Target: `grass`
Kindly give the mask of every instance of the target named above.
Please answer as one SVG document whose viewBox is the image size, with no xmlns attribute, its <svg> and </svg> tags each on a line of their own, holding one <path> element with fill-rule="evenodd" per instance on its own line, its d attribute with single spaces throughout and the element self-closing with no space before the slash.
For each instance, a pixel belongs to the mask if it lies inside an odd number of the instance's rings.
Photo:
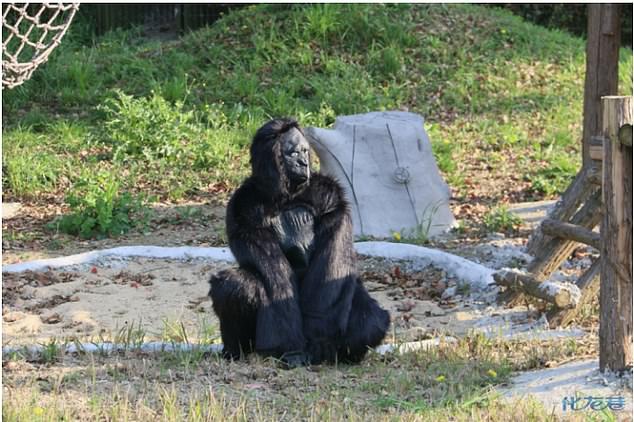
<svg viewBox="0 0 634 422">
<path fill-rule="evenodd" d="M 64 355 L 53 361 L 34 361 L 14 356 L 10 361 L 3 362 L 6 393 L 3 402 L 3 419 L 8 420 L 88 420 L 101 419 L 124 420 L 256 420 L 433 420 L 511 420 L 520 414 L 531 420 L 555 420 L 548 409 L 533 401 L 506 402 L 494 390 L 508 381 L 512 371 L 538 368 L 568 359 L 571 355 L 596 351 L 595 338 L 543 342 L 491 340 L 479 335 L 471 335 L 454 343 L 430 350 L 383 356 L 372 354 L 359 365 L 341 365 L 282 370 L 275 362 L 251 356 L 247 362 L 228 362 L 216 356 L 204 356 L 195 350 L 174 355 L 160 353 L 143 355 L 131 348 L 124 352 L 106 356 L 92 354 Z M 581 414 L 577 420 L 586 420 Z"/>
<path fill-rule="evenodd" d="M 518 231 L 522 223 L 522 219 L 517 215 L 508 210 L 507 206 L 500 206 L 491 210 L 484 215 L 483 222 L 485 230 L 492 232 L 512 233 Z"/>
<path fill-rule="evenodd" d="M 107 171 L 121 178 L 121 190 L 139 191 L 173 201 L 229 191 L 248 173 L 247 146 L 255 129 L 270 117 L 292 115 L 305 125 L 330 126 L 336 115 L 405 108 L 425 116 L 435 155 L 443 173 L 463 201 L 474 195 L 504 201 L 504 189 L 518 190 L 523 197 L 549 197 L 563 190 L 579 166 L 585 48 L 584 41 L 561 32 L 539 28 L 502 10 L 466 5 L 322 5 L 257 5 L 234 11 L 209 27 L 165 43 L 144 38 L 140 29 L 113 31 L 88 44 L 84 25 L 73 26 L 59 48 L 26 84 L 3 93 L 3 189 L 8 198 L 33 201 L 58 200 L 86 173 Z M 622 50 L 620 92 L 632 93 L 632 51 Z"/>
</svg>

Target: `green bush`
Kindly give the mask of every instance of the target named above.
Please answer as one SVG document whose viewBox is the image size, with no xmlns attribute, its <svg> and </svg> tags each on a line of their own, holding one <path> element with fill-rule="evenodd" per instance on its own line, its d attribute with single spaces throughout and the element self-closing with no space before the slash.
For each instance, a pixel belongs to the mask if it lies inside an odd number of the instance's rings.
<svg viewBox="0 0 634 422">
<path fill-rule="evenodd" d="M 70 214 L 64 215 L 50 224 L 49 228 L 56 228 L 63 232 L 85 238 L 115 236 L 123 234 L 133 228 L 146 227 L 149 221 L 150 213 L 145 199 L 127 192 L 120 192 L 120 185 L 112 173 L 100 172 L 94 177 L 83 177 L 74 185 L 72 191 L 65 199 L 71 210 Z"/>
<path fill-rule="evenodd" d="M 105 141 L 113 146 L 114 157 L 117 162 L 131 156 L 137 158 L 141 157 L 148 160 L 164 158 L 170 160 L 181 158 L 189 143 L 196 138 L 198 130 L 194 123 L 194 112 L 186 111 L 181 101 L 177 101 L 172 105 L 160 95 L 155 92 L 148 98 L 135 98 L 118 91 L 116 97 L 107 99 L 102 109 L 106 112 L 107 116 L 105 124 Z"/>
</svg>

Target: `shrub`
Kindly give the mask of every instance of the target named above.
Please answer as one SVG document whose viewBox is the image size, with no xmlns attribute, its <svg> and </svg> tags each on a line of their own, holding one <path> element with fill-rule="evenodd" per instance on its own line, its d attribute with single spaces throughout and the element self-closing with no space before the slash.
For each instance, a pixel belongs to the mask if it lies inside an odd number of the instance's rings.
<svg viewBox="0 0 634 422">
<path fill-rule="evenodd" d="M 105 124 L 106 131 L 105 136 L 107 142 L 113 145 L 114 159 L 120 161 L 130 156 L 144 158 L 148 160 L 164 158 L 172 160 L 181 158 L 190 142 L 195 139 L 198 131 L 194 123 L 195 114 L 191 111 L 185 111 L 182 101 L 177 101 L 172 105 L 160 95 L 155 92 L 148 98 L 134 98 L 117 90 L 117 97 L 107 99 L 102 109 L 108 114 Z"/>
<path fill-rule="evenodd" d="M 124 234 L 132 228 L 147 226 L 150 215 L 145 199 L 127 192 L 120 192 L 120 185 L 111 172 L 99 172 L 96 177 L 83 177 L 74 185 L 71 193 L 67 195 L 66 200 L 72 212 L 57 219 L 48 227 L 58 229 L 63 232 L 85 238 L 113 236 Z"/>
</svg>

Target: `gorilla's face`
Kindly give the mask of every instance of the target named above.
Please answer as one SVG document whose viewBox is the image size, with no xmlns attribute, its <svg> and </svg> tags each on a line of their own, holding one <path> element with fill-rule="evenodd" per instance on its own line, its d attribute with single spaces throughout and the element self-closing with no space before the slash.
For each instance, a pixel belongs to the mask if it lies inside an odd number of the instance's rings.
<svg viewBox="0 0 634 422">
<path fill-rule="evenodd" d="M 298 129 L 293 128 L 283 134 L 281 140 L 281 148 L 283 159 L 284 170 L 291 182 L 298 184 L 307 182 L 310 176 L 309 161 L 309 143 Z"/>
</svg>

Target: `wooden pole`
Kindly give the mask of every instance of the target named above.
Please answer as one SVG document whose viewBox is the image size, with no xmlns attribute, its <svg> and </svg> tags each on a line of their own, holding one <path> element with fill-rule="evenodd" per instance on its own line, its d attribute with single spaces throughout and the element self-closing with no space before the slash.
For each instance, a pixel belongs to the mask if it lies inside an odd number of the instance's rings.
<svg viewBox="0 0 634 422">
<path fill-rule="evenodd" d="M 632 97 L 604 97 L 602 101 L 603 117 L 603 134 L 605 138 L 603 166 L 603 199 L 605 210 L 601 226 L 602 249 L 601 254 L 600 311 L 600 370 L 622 371 L 632 364 L 632 203 L 632 147 L 623 144 L 619 137 L 620 129 L 626 125 L 631 125 L 633 120 Z"/>
<path fill-rule="evenodd" d="M 602 128 L 601 117 L 601 96 L 616 95 L 618 86 L 618 63 L 620 39 L 620 4 L 588 4 L 588 34 L 586 54 L 586 75 L 584 93 L 583 139 L 582 154 L 584 167 L 590 164 L 591 160 L 590 153 L 590 141 L 591 137 L 601 133 Z"/>
</svg>

